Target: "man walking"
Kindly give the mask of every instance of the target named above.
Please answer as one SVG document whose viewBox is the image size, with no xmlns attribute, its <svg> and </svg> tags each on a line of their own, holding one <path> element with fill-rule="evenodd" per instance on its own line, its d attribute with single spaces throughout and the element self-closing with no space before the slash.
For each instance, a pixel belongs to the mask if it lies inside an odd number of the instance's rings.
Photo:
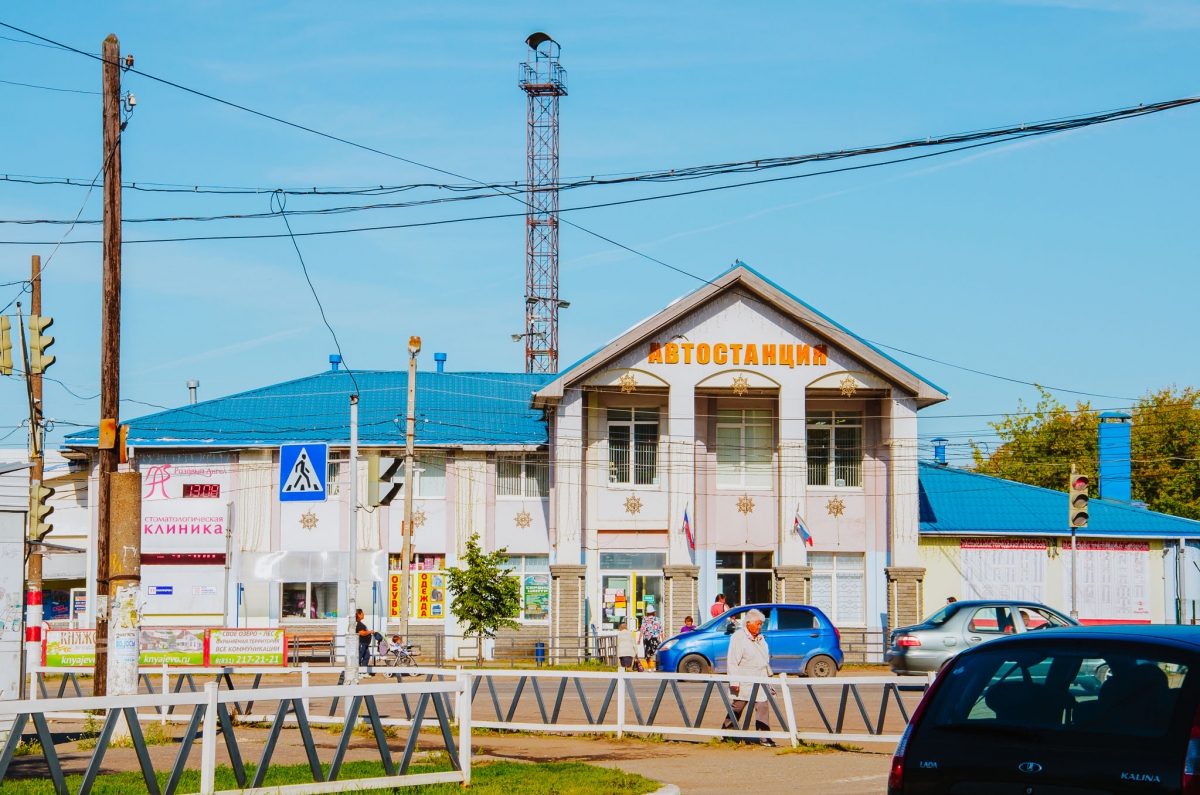
<svg viewBox="0 0 1200 795">
<path fill-rule="evenodd" d="M 770 727 L 768 721 L 767 684 L 761 683 L 757 684 L 738 681 L 737 677 L 772 677 L 770 666 L 770 651 L 762 630 L 765 619 L 764 613 L 756 609 L 751 609 L 744 614 L 743 626 L 730 637 L 726 670 L 731 678 L 730 690 L 734 697 L 732 704 L 735 715 L 740 718 L 757 686 L 757 693 L 753 707 L 756 731 L 768 731 Z M 768 737 L 759 742 L 765 746 L 774 747 L 775 743 Z M 738 728 L 727 717 L 722 728 Z"/>
</svg>

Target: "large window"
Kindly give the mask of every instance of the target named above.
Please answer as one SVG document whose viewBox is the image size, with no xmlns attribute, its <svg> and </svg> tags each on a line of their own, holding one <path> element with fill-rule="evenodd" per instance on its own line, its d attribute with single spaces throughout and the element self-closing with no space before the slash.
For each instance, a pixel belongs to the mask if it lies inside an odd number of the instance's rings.
<svg viewBox="0 0 1200 795">
<path fill-rule="evenodd" d="M 865 583 L 864 574 L 865 566 L 864 555 L 860 553 L 826 553 L 810 552 L 807 559 L 812 569 L 811 589 L 812 604 L 824 611 L 836 625 L 843 626 L 863 625 L 865 621 Z"/>
<path fill-rule="evenodd" d="M 763 604 L 772 602 L 772 570 L 773 554 L 769 552 L 719 552 L 715 553 L 719 593 L 726 595 L 726 602 L 731 608 L 746 604 Z"/>
<path fill-rule="evenodd" d="M 863 427 L 862 412 L 838 411 L 812 411 L 807 416 L 807 444 L 808 486 L 862 487 Z"/>
<path fill-rule="evenodd" d="M 422 450 L 416 453 L 414 463 L 414 479 L 415 483 L 414 498 L 441 498 L 445 496 L 446 467 L 447 458 L 444 452 Z M 405 481 L 406 471 L 403 461 L 403 456 L 399 456 L 400 464 L 390 482 L 403 485 Z M 401 501 L 403 496 L 403 488 L 397 492 L 395 503 Z"/>
<path fill-rule="evenodd" d="M 607 413 L 609 455 L 609 482 L 617 484 L 648 485 L 658 485 L 659 408 L 655 407 L 645 408 L 608 408 Z"/>
<path fill-rule="evenodd" d="M 547 453 L 534 453 L 529 454 L 501 456 L 497 461 L 497 495 L 504 497 L 519 497 L 535 499 L 548 498 L 549 469 Z"/>
<path fill-rule="evenodd" d="M 521 607 L 518 617 L 525 621 L 543 621 L 548 619 L 550 591 L 550 573 L 548 556 L 541 555 L 514 556 L 509 558 L 506 567 L 512 569 L 510 576 L 517 577 L 520 583 Z"/>
<path fill-rule="evenodd" d="M 764 489 L 772 486 L 772 418 L 770 410 L 750 409 L 718 410 L 717 425 L 717 487 Z"/>
<path fill-rule="evenodd" d="M 338 584 L 331 582 L 284 582 L 282 588 L 281 618 L 286 619 L 337 619 Z"/>
</svg>

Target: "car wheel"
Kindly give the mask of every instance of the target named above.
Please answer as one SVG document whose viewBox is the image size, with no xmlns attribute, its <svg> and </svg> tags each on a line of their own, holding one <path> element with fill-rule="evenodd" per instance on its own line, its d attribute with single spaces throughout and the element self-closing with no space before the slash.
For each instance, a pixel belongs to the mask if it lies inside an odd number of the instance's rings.
<svg viewBox="0 0 1200 795">
<path fill-rule="evenodd" d="M 836 676 L 837 672 L 837 667 L 833 659 L 827 656 L 822 655 L 813 658 L 806 665 L 805 672 L 806 676 L 814 678 L 827 678 Z"/>
<path fill-rule="evenodd" d="M 682 673 L 695 674 L 708 674 L 711 670 L 711 666 L 707 660 L 702 656 L 693 654 L 686 657 L 681 661 L 678 667 L 678 671 Z"/>
</svg>

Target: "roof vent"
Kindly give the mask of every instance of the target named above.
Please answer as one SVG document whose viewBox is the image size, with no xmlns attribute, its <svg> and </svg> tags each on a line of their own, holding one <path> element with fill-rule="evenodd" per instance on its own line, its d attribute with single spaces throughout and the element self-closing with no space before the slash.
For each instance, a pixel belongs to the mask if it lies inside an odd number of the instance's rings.
<svg viewBox="0 0 1200 795">
<path fill-rule="evenodd" d="M 342 362 L 342 356 L 339 354 L 332 354 L 329 356 L 329 360 L 331 367 L 331 371 L 339 371 L 339 366 Z"/>
<path fill-rule="evenodd" d="M 436 369 L 438 373 L 444 372 L 444 366 L 447 359 L 447 354 L 443 352 L 434 352 L 434 359 L 436 363 Z"/>
</svg>

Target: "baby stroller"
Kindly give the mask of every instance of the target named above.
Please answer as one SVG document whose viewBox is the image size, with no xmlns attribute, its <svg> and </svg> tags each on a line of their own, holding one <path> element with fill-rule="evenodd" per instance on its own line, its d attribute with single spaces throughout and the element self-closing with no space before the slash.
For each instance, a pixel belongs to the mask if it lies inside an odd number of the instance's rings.
<svg viewBox="0 0 1200 795">
<path fill-rule="evenodd" d="M 373 636 L 377 644 L 377 664 L 386 667 L 413 667 L 417 664 L 413 654 L 413 648 L 411 644 L 395 643 L 378 632 L 375 632 Z M 401 673 L 390 674 L 399 679 Z"/>
</svg>

